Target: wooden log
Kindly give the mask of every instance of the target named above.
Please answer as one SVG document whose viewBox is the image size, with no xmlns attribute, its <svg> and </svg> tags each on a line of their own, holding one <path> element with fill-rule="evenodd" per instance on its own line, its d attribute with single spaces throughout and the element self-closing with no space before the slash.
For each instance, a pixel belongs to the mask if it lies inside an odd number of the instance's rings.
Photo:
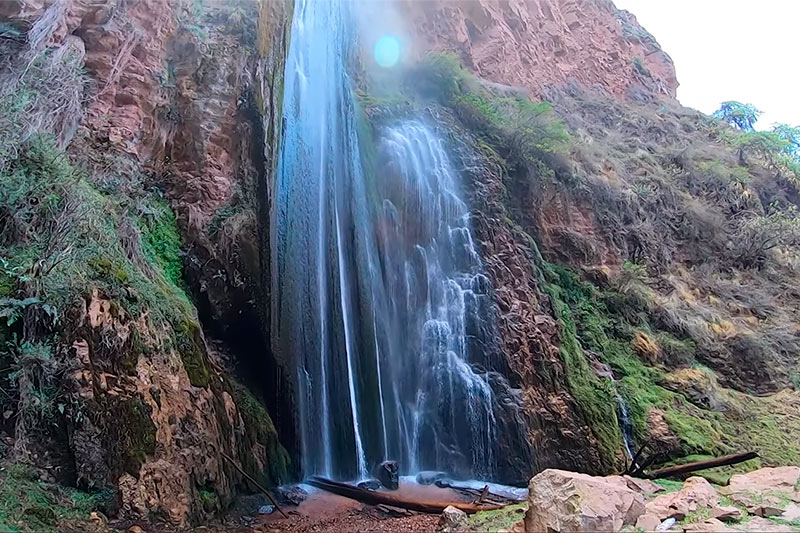
<svg viewBox="0 0 800 533">
<path fill-rule="evenodd" d="M 745 453 L 733 454 L 717 458 L 672 466 L 656 470 L 648 473 L 647 477 L 651 479 L 656 479 L 685 474 L 714 467 L 727 466 L 736 464 L 759 457 L 756 452 L 747 452 Z"/>
<path fill-rule="evenodd" d="M 501 509 L 505 505 L 481 505 L 473 503 L 455 502 L 428 502 L 409 499 L 383 492 L 370 491 L 351 485 L 319 477 L 312 477 L 306 482 L 317 488 L 372 505 L 385 505 L 432 514 L 441 514 L 447 506 L 452 506 L 470 514 L 480 511 Z"/>
</svg>

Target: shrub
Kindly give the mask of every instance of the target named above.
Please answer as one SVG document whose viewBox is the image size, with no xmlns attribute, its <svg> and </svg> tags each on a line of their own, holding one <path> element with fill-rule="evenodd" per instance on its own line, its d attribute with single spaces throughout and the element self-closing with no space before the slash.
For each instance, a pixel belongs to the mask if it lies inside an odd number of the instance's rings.
<svg viewBox="0 0 800 533">
<path fill-rule="evenodd" d="M 753 132 L 755 124 L 763 113 L 751 104 L 744 104 L 734 101 L 727 101 L 722 103 L 719 109 L 714 112 L 712 116 L 726 122 L 736 128 L 746 132 Z"/>
<path fill-rule="evenodd" d="M 782 209 L 778 206 L 773 204 L 767 214 L 760 215 L 749 212 L 745 213 L 735 221 L 735 225 L 729 246 L 729 250 L 735 264 L 745 268 L 762 268 L 766 262 L 771 251 L 780 246 L 795 246 L 800 245 L 800 217 L 795 206 L 790 206 Z"/>
<path fill-rule="evenodd" d="M 456 57 L 451 54 L 432 53 L 425 56 L 411 73 L 414 89 L 422 96 L 435 99 L 454 110 L 456 114 L 469 129 L 475 132 L 497 153 L 501 155 L 518 174 L 535 176 L 550 175 L 567 180 L 572 178 L 571 164 L 565 159 L 557 157 L 568 153 L 571 139 L 565 125 L 553 112 L 552 105 L 547 102 L 535 102 L 519 95 L 508 96 L 491 90 L 483 86 L 462 67 Z"/>
</svg>

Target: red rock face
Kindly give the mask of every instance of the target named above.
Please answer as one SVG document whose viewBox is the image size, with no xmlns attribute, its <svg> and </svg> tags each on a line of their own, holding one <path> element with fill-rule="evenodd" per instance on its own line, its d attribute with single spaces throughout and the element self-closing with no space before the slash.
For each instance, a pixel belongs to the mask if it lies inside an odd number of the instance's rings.
<svg viewBox="0 0 800 533">
<path fill-rule="evenodd" d="M 674 98 L 678 84 L 672 61 L 651 35 L 640 26 L 632 14 L 617 9 L 610 0 L 402 0 L 407 26 L 412 33 L 416 53 L 420 54 L 430 50 L 456 53 L 467 68 L 480 77 L 499 83 L 524 87 L 538 97 L 548 85 L 559 85 L 574 81 L 586 87 L 599 87 L 612 94 L 621 95 L 634 86 Z"/>
</svg>

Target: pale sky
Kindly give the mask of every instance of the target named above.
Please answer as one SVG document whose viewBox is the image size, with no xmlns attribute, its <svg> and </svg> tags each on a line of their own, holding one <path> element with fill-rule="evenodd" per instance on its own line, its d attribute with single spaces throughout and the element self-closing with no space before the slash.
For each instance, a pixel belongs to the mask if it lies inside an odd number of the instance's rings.
<svg viewBox="0 0 800 533">
<path fill-rule="evenodd" d="M 614 0 L 616 5 L 633 13 L 643 27 L 651 33 L 674 61 L 679 82 L 678 97 L 682 104 L 710 114 L 717 109 L 722 101 L 733 100 L 753 104 L 765 113 L 757 126 L 764 130 L 776 121 L 800 127 L 800 0 Z"/>
</svg>

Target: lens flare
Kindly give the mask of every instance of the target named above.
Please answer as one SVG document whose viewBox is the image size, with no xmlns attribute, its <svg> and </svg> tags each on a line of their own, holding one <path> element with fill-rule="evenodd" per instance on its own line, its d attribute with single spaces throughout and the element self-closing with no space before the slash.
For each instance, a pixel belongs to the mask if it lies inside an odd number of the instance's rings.
<svg viewBox="0 0 800 533">
<path fill-rule="evenodd" d="M 395 37 L 391 35 L 384 35 L 378 39 L 374 47 L 374 54 L 376 62 L 382 67 L 387 68 L 393 67 L 399 62 L 401 50 L 401 46 L 399 40 Z"/>
</svg>

